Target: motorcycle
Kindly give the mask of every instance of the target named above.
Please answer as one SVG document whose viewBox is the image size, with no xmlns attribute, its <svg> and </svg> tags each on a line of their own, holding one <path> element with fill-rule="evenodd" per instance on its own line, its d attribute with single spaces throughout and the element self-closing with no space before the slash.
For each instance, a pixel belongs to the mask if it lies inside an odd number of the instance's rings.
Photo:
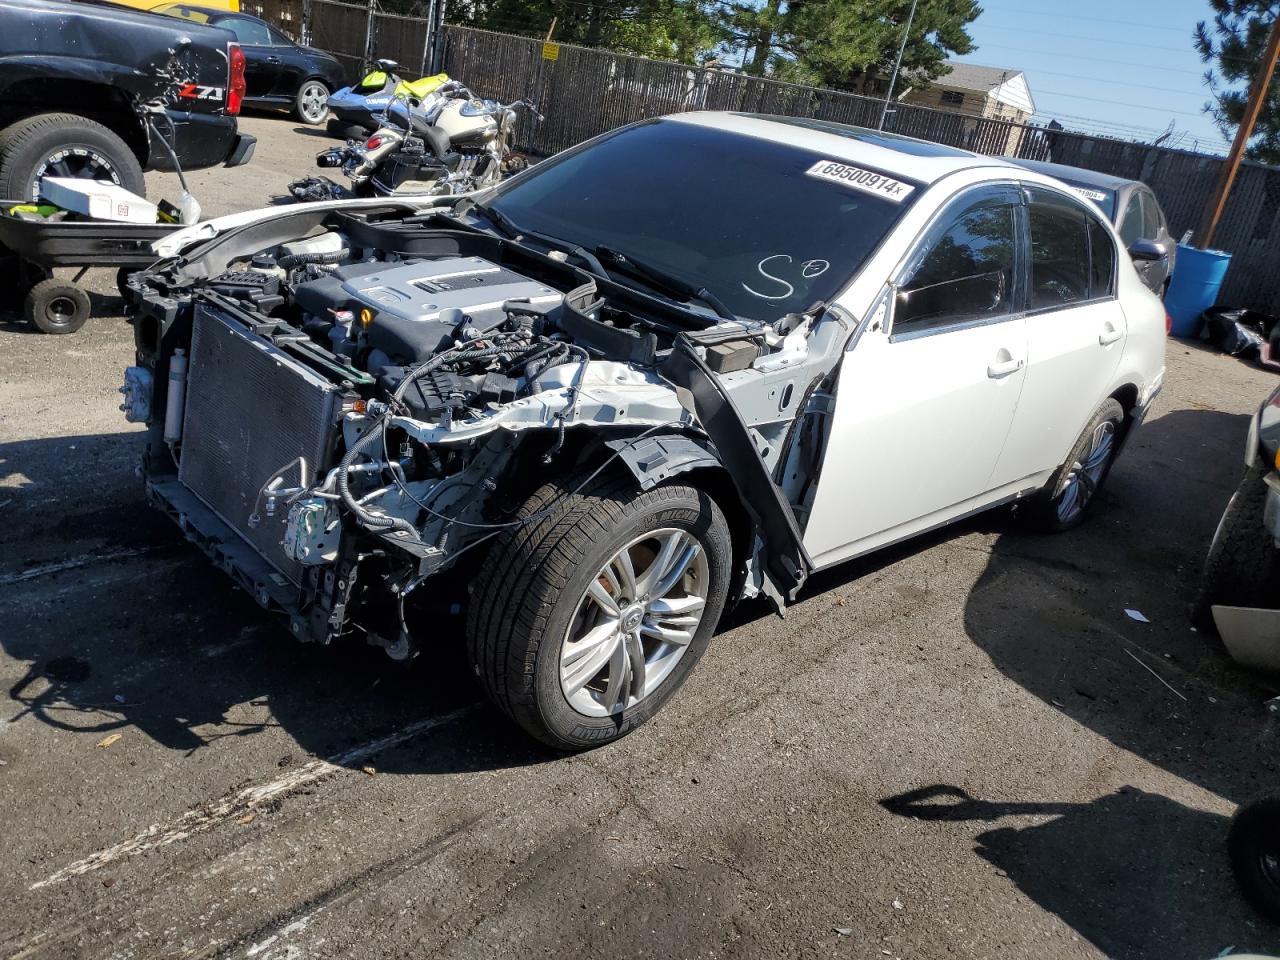
<svg viewBox="0 0 1280 960">
<path fill-rule="evenodd" d="M 386 112 L 384 124 L 362 144 L 355 140 L 316 155 L 318 168 L 341 168 L 352 184 L 351 194 L 361 197 L 456 194 L 484 188 L 527 166 L 526 158 L 511 151 L 511 141 L 520 113 L 527 111 L 542 119 L 527 99 L 505 104 L 477 97 L 462 84 L 452 80 L 421 99 L 395 97 Z M 291 192 L 300 199 L 317 199 L 316 178 L 291 184 Z"/>
<path fill-rule="evenodd" d="M 337 90 L 328 97 L 327 106 L 331 114 L 326 128 L 329 134 L 344 139 L 366 136 L 380 128 L 382 115 L 396 98 L 424 99 L 450 81 L 444 72 L 407 82 L 395 73 L 399 66 L 395 60 L 380 59 L 375 62 L 375 70 L 369 73 L 356 84 Z"/>
</svg>

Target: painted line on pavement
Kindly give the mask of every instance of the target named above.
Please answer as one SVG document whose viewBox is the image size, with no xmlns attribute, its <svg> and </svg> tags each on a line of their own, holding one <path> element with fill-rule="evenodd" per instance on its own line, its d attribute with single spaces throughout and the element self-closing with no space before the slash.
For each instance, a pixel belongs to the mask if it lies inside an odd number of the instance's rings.
<svg viewBox="0 0 1280 960">
<path fill-rule="evenodd" d="M 68 865 L 45 879 L 30 885 L 30 891 L 46 887 L 90 872 L 122 859 L 183 840 L 246 813 L 263 804 L 285 796 L 319 780 L 348 769 L 352 766 L 425 733 L 463 718 L 480 705 L 473 704 L 445 714 L 413 723 L 394 733 L 338 754 L 328 760 L 314 760 L 276 779 L 226 795 L 163 824 L 154 824 L 135 836 Z"/>
</svg>

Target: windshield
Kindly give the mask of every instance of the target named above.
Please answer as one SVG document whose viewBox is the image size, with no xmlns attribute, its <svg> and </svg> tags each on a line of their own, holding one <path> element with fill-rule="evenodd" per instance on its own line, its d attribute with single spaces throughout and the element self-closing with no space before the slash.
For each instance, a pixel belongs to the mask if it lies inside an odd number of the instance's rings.
<svg viewBox="0 0 1280 960">
<path fill-rule="evenodd" d="M 789 145 L 678 121 L 657 120 L 626 128 L 589 147 L 547 161 L 502 188 L 489 204 L 525 230 L 547 234 L 592 251 L 601 244 L 711 292 L 740 317 L 770 319 L 834 298 L 863 263 L 920 190 L 915 185 Z M 620 280 L 644 287 L 644 281 L 620 276 Z"/>
</svg>

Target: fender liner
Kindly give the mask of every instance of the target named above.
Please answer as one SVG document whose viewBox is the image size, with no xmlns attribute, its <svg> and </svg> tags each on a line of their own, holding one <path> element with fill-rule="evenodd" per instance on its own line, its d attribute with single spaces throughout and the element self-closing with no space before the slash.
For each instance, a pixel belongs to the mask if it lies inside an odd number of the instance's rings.
<svg viewBox="0 0 1280 960">
<path fill-rule="evenodd" d="M 718 454 L 717 459 L 725 467 L 745 506 L 755 522 L 762 545 L 758 553 L 766 578 L 782 597 L 792 601 L 814 567 L 803 545 L 801 532 L 790 504 L 774 481 L 751 436 L 750 431 L 729 394 L 695 351 L 695 344 L 682 333 L 676 338 L 673 350 L 662 365 L 661 372 L 676 388 L 682 405 L 694 413 Z"/>
<path fill-rule="evenodd" d="M 637 442 L 627 439 L 607 441 L 605 445 L 614 450 L 628 467 L 639 482 L 642 490 L 648 490 L 671 477 L 692 470 L 705 467 L 724 467 L 709 443 L 681 435 L 649 436 Z"/>
</svg>

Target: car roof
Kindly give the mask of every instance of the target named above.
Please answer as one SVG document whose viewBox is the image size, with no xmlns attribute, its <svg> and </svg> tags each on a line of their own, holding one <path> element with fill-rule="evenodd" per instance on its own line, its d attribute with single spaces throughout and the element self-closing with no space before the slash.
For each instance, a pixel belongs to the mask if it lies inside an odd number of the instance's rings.
<svg viewBox="0 0 1280 960">
<path fill-rule="evenodd" d="M 837 161 L 857 165 L 862 164 L 891 175 L 929 185 L 956 170 L 984 167 L 1011 172 L 1011 168 L 1003 160 L 931 142 L 856 126 L 815 119 L 733 112 L 698 111 L 669 115 L 667 120 L 725 130 L 729 132 L 756 137 L 826 155 Z"/>
<path fill-rule="evenodd" d="M 1139 181 L 1122 178 L 1079 167 L 1049 162 L 1011 158 L 1008 162 L 1054 178 L 1104 190 L 1117 191 L 1139 184 Z"/>
</svg>

